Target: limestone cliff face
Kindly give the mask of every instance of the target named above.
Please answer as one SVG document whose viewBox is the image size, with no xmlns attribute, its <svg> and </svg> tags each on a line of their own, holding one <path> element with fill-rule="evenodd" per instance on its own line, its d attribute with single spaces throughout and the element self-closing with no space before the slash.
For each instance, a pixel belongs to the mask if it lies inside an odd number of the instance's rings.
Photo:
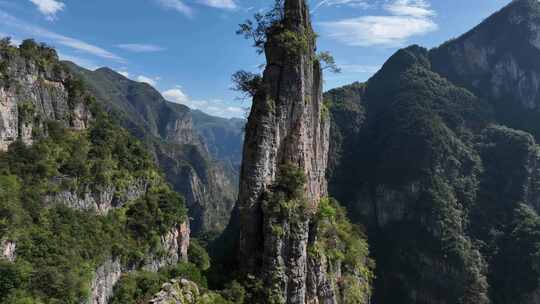
<svg viewBox="0 0 540 304">
<path fill-rule="evenodd" d="M 274 182 L 279 175 L 280 166 L 289 163 L 296 165 L 304 171 L 307 177 L 306 194 L 311 206 L 315 208 L 322 196 L 326 195 L 326 181 L 324 177 L 328 147 L 328 124 L 321 119 L 322 93 L 321 71 L 319 65 L 314 59 L 314 40 L 310 39 L 307 53 L 294 58 L 288 57 L 285 49 L 274 41 L 268 41 L 266 48 L 267 67 L 264 73 L 264 92 L 259 93 L 255 98 L 246 129 L 245 147 L 241 175 L 239 202 L 242 219 L 241 254 L 246 266 L 254 266 L 256 262 L 252 253 L 257 251 L 262 241 L 261 196 Z M 286 1 L 287 28 L 299 35 L 308 35 L 312 31 L 307 10 L 304 1 Z"/>
<path fill-rule="evenodd" d="M 336 281 L 344 281 L 340 265 L 328 262 L 325 255 L 319 252 L 316 245 L 324 233 L 315 216 L 322 198 L 327 197 L 327 182 L 325 178 L 329 140 L 329 121 L 323 116 L 321 68 L 315 54 L 315 41 L 306 4 L 303 0 L 285 1 L 282 29 L 269 35 L 265 48 L 267 66 L 264 72 L 262 87 L 256 95 L 247 124 L 238 204 L 240 216 L 240 251 L 239 260 L 244 271 L 258 274 L 265 287 L 265 303 L 342 303 Z M 292 198 L 285 193 L 295 186 L 299 174 L 306 178 L 300 187 L 300 195 Z M 292 52 L 288 39 L 305 42 L 304 47 Z M 349 277 L 356 282 L 359 278 L 353 274 Z"/>
<path fill-rule="evenodd" d="M 106 261 L 96 269 L 93 279 L 90 286 L 91 294 L 89 300 L 85 304 L 104 304 L 108 303 L 108 300 L 112 297 L 115 284 L 119 281 L 123 273 L 122 264 L 120 260 L 115 258 L 111 258 Z"/>
<path fill-rule="evenodd" d="M 537 133 L 540 129 L 533 123 L 528 122 L 524 117 L 537 117 L 540 106 L 540 20 L 538 16 L 540 9 L 540 2 L 533 0 L 514 0 L 508 6 L 491 16 L 475 28 L 457 39 L 450 41 L 431 51 L 430 55 L 434 70 L 453 82 L 470 90 L 478 96 L 491 100 L 494 105 L 499 119 L 511 127 L 523 129 Z"/>
<path fill-rule="evenodd" d="M 88 185 L 82 189 L 68 190 L 50 195 L 45 198 L 45 202 L 49 205 L 62 204 L 74 209 L 94 211 L 101 215 L 106 215 L 110 210 L 124 206 L 127 202 L 132 202 L 142 197 L 147 191 L 152 181 L 141 178 L 130 183 L 122 189 L 118 189 L 113 185 L 104 186 L 99 189 L 92 189 Z"/>
<path fill-rule="evenodd" d="M 0 151 L 6 151 L 9 145 L 19 139 L 26 143 L 31 143 L 35 135 L 47 120 L 53 120 L 61 122 L 66 126 L 76 129 L 83 129 L 87 127 L 91 118 L 91 114 L 84 101 L 85 96 L 79 95 L 69 89 L 73 79 L 61 66 L 54 64 L 58 60 L 55 53 L 51 55 L 51 64 L 30 57 L 26 57 L 3 48 L 0 55 Z"/>
<path fill-rule="evenodd" d="M 16 258 L 16 242 L 9 240 L 2 240 L 0 243 L 0 259 L 4 259 L 11 262 L 14 262 Z"/>
<path fill-rule="evenodd" d="M 5 45 L 0 45 L 0 151 L 7 151 L 10 144 L 19 140 L 28 145 L 46 139 L 53 128 L 48 128 L 53 124 L 59 124 L 72 130 L 83 130 L 93 127 L 96 122 L 91 113 L 92 97 L 79 79 L 75 76 L 59 61 L 55 51 L 47 47 L 33 42 L 26 41 L 18 48 Z M 55 205 L 63 205 L 73 209 L 95 212 L 99 216 L 106 216 L 111 210 L 124 207 L 129 203 L 133 203 L 164 183 L 163 177 L 157 174 L 126 175 L 122 183 L 111 181 L 104 183 L 98 183 L 94 180 L 81 182 L 81 176 L 56 173 L 48 177 L 47 187 L 52 189 L 39 194 L 39 199 L 44 208 L 54 209 Z M 97 266 L 89 283 L 89 297 L 81 302 L 91 304 L 106 304 L 113 294 L 114 287 L 122 275 L 135 270 L 158 271 L 163 267 L 176 265 L 180 261 L 187 261 L 187 252 L 190 240 L 190 231 L 189 222 L 183 219 L 161 236 L 159 250 L 150 250 L 141 262 L 129 265 L 120 257 L 112 256 Z M 192 129 L 179 122 L 179 118 L 163 126 L 166 136 L 185 143 L 198 144 L 198 139 L 187 135 Z M 23 254 L 17 255 L 18 239 L 13 240 L 0 238 L 0 259 L 15 262 L 19 259 L 25 259 Z"/>
<path fill-rule="evenodd" d="M 123 275 L 136 270 L 142 269 L 148 271 L 157 272 L 162 268 L 168 266 L 173 266 L 182 261 L 187 262 L 188 258 L 188 249 L 190 241 L 190 231 L 189 224 L 187 221 L 174 227 L 165 235 L 161 237 L 160 241 L 164 254 L 158 255 L 150 255 L 146 257 L 142 265 L 124 265 L 119 258 L 113 257 L 109 258 L 96 269 L 90 285 L 90 298 L 83 304 L 107 304 L 110 299 L 114 294 L 114 288 Z"/>
</svg>

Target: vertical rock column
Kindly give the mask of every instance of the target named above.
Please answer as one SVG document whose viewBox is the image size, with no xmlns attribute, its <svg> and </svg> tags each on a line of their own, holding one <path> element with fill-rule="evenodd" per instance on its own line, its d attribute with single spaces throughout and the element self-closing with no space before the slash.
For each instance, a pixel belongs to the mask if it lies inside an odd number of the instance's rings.
<svg viewBox="0 0 540 304">
<path fill-rule="evenodd" d="M 310 220 L 317 209 L 320 199 L 327 194 L 327 183 L 325 177 L 327 161 L 329 124 L 321 117 L 322 99 L 321 69 L 315 53 L 315 36 L 311 27 L 308 9 L 304 0 L 286 0 L 284 6 L 284 19 L 279 27 L 268 35 L 265 51 L 267 63 L 263 78 L 263 86 L 255 96 L 247 125 L 239 194 L 240 228 L 239 258 L 242 270 L 256 274 L 262 278 L 268 293 L 268 303 L 306 303 L 307 250 L 309 234 Z M 267 198 L 274 196 L 276 181 L 285 174 L 284 167 L 294 167 L 306 175 L 302 191 L 302 208 L 291 207 L 294 214 L 294 220 L 282 210 L 278 213 L 269 211 L 276 209 L 275 202 Z"/>
</svg>

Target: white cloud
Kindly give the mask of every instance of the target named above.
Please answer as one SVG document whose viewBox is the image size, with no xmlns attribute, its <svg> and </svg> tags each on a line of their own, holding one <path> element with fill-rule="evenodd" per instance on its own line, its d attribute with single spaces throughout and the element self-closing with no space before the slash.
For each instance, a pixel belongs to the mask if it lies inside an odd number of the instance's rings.
<svg viewBox="0 0 540 304">
<path fill-rule="evenodd" d="M 223 9 L 227 9 L 232 10 L 237 8 L 238 7 L 234 0 L 199 0 L 200 3 L 204 5 L 216 8 Z"/>
<path fill-rule="evenodd" d="M 34 26 L 18 19 L 5 12 L 0 9 L 0 23 L 8 27 L 15 28 L 28 35 L 34 36 L 34 38 L 49 40 L 54 44 L 62 45 L 76 50 L 82 52 L 106 59 L 121 62 L 125 62 L 124 59 L 104 49 L 77 39 L 62 35 L 40 27 Z"/>
<path fill-rule="evenodd" d="M 135 79 L 139 82 L 146 83 L 154 87 L 156 86 L 157 82 L 159 79 L 159 77 L 157 77 L 153 78 L 142 75 L 140 75 Z"/>
<path fill-rule="evenodd" d="M 148 52 L 157 52 L 165 50 L 165 49 L 159 46 L 150 44 L 119 44 L 115 46 L 117 47 L 128 51 L 139 53 Z"/>
<path fill-rule="evenodd" d="M 61 11 L 65 8 L 65 4 L 62 2 L 54 0 L 28 0 L 31 2 L 35 5 L 36 5 L 38 9 L 42 14 L 46 16 L 47 20 L 48 20 L 52 21 L 56 19 L 56 14 Z"/>
<path fill-rule="evenodd" d="M 163 97 L 169 101 L 176 103 L 182 104 L 186 104 L 189 103 L 189 99 L 187 95 L 179 88 L 175 88 L 162 92 Z"/>
<path fill-rule="evenodd" d="M 165 8 L 167 9 L 171 9 L 181 13 L 189 17 L 192 16 L 193 12 L 191 8 L 183 2 L 180 0 L 154 0 L 159 4 Z"/>
<path fill-rule="evenodd" d="M 320 23 L 327 36 L 350 46 L 383 46 L 390 47 L 399 46 L 403 44 L 411 37 L 428 33 L 437 30 L 438 26 L 433 19 L 436 14 L 425 0 L 394 0 L 390 3 L 385 5 L 384 9 L 390 14 L 381 16 L 365 16 Z"/>
<path fill-rule="evenodd" d="M 117 73 L 127 78 L 129 78 L 130 74 L 128 71 L 117 71 Z"/>
<path fill-rule="evenodd" d="M 247 110 L 247 109 L 229 104 L 222 100 L 217 99 L 209 100 L 196 100 L 192 99 L 186 94 L 183 91 L 179 86 L 162 92 L 163 97 L 168 101 L 176 103 L 185 105 L 192 109 L 199 110 L 211 115 L 229 118 L 236 117 L 243 117 Z"/>
</svg>

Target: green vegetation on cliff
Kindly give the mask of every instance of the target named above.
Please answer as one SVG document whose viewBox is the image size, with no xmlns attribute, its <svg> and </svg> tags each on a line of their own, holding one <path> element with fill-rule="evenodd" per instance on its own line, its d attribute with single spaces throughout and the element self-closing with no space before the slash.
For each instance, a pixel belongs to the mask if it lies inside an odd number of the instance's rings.
<svg viewBox="0 0 540 304">
<path fill-rule="evenodd" d="M 431 71 L 427 50 L 414 46 L 397 52 L 367 84 L 333 90 L 326 96 L 334 121 L 332 129 L 335 138 L 342 139 L 333 144 L 330 171 L 332 178 L 330 192 L 346 203 L 355 220 L 367 226 L 376 263 L 375 300 L 386 303 L 424 303 L 429 299 L 451 303 L 487 303 L 487 289 L 485 264 L 473 240 L 467 235 L 468 215 L 475 205 L 480 172 L 482 168 L 479 154 L 474 148 L 473 132 L 486 125 L 490 117 L 489 107 L 469 92 L 454 85 Z"/>
<path fill-rule="evenodd" d="M 0 153 L 1 173 L 0 177 L 1 195 L 5 202 L 1 207 L 2 239 L 15 240 L 17 247 L 15 263 L 1 263 L 0 272 L 9 274 L 3 278 L 11 277 L 0 292 L 0 297 L 7 303 L 20 303 L 24 299 L 46 303 L 78 303 L 88 297 L 93 272 L 99 265 L 112 256 L 122 257 L 127 265 L 140 263 L 145 255 L 159 250 L 159 237 L 165 234 L 176 224 L 185 220 L 186 213 L 182 199 L 172 192 L 161 179 L 150 158 L 139 143 L 126 134 L 125 130 L 116 127 L 104 117 L 96 113 L 97 118 L 91 129 L 86 131 L 71 131 L 53 122 L 48 124 L 47 131 L 49 135 L 28 146 L 18 142 L 12 145 L 7 153 Z M 46 198 L 63 191 L 78 193 L 81 189 L 103 190 L 106 186 L 115 185 L 116 191 L 122 191 L 128 182 L 138 178 L 144 178 L 152 182 L 147 194 L 119 209 L 110 211 L 108 215 L 101 216 L 92 211 L 75 210 L 65 205 L 49 205 Z"/>
<path fill-rule="evenodd" d="M 64 120 L 46 120 L 31 101 L 19 100 L 18 116 L 32 126 L 32 143 L 25 143 L 20 139 L 11 144 L 6 152 L 0 152 L 0 242 L 11 242 L 16 249 L 12 257 L 0 263 L 0 303 L 81 303 L 88 299 L 94 273 L 98 267 L 111 258 L 119 259 L 122 265 L 137 268 L 150 256 L 159 257 L 162 253 L 160 238 L 178 224 L 187 220 L 183 199 L 170 189 L 142 144 L 117 125 L 100 108 L 86 91 L 82 82 L 74 77 L 64 77 L 68 95 L 68 115 L 74 115 L 73 110 L 78 105 L 91 111 L 92 120 L 88 129 L 70 128 Z M 54 50 L 26 40 L 19 49 L 3 44 L 1 50 L 3 63 L 21 56 L 30 64 L 36 64 L 45 74 L 51 69 L 45 65 L 54 65 L 58 73 L 68 73 L 58 60 Z M 96 205 L 83 205 L 88 201 L 97 201 Z M 18 79 L 9 79 L 15 83 Z"/>
</svg>

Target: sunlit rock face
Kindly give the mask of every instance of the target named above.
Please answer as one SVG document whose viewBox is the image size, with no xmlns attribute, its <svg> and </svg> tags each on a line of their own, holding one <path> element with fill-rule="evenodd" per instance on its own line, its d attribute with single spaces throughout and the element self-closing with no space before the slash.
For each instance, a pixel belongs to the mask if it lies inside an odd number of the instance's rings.
<svg viewBox="0 0 540 304">
<path fill-rule="evenodd" d="M 315 38 L 311 26 L 308 8 L 304 0 L 291 0 L 284 3 L 283 29 L 281 33 L 270 34 L 265 45 L 265 52 L 267 63 L 263 76 L 263 84 L 255 96 L 246 129 L 238 206 L 240 215 L 239 261 L 244 272 L 258 274 L 266 288 L 264 301 L 280 303 L 342 303 L 338 283 L 346 275 L 341 273 L 341 266 L 327 261 L 325 255 L 310 254 L 308 248 L 313 248 L 323 230 L 318 230 L 315 218 L 321 199 L 327 196 L 327 183 L 325 175 L 328 161 L 330 119 L 325 113 L 322 97 L 322 71 L 315 52 Z M 305 182 L 301 187 L 299 197 L 285 210 L 282 203 L 271 198 L 279 195 L 278 183 L 289 175 L 291 168 L 297 169 L 305 178 Z M 305 43 L 301 49 L 292 51 L 283 36 Z M 347 277 L 356 282 L 361 281 L 361 274 L 355 273 Z M 367 297 L 359 300 L 363 302 L 369 301 Z M 275 212 L 281 208 L 282 212 Z"/>
<path fill-rule="evenodd" d="M 79 130 L 87 128 L 92 116 L 84 100 L 87 96 L 79 95 L 71 91 L 69 87 L 72 83 L 72 76 L 64 70 L 53 64 L 48 65 L 12 52 L 9 52 L 7 48 L 3 48 L 0 55 L 0 151 L 6 151 L 9 145 L 19 139 L 28 144 L 32 143 L 36 134 L 43 128 L 46 121 L 51 120 L 62 122 L 65 126 Z M 51 61 L 57 60 L 56 54 L 51 54 Z"/>
</svg>

